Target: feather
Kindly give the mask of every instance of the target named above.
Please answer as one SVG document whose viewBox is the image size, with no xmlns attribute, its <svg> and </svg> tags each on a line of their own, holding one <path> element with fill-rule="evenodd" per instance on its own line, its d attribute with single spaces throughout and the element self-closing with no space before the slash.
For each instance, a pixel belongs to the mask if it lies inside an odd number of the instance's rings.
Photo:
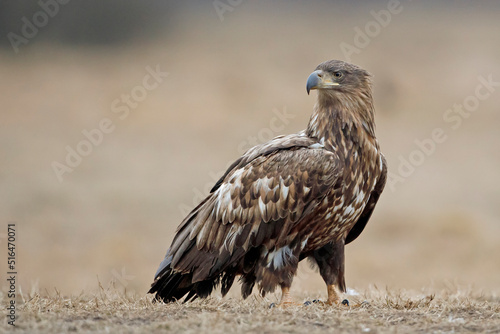
<svg viewBox="0 0 500 334">
<path fill-rule="evenodd" d="M 231 226 L 229 225 L 220 225 L 218 230 L 217 233 L 216 238 L 214 242 L 213 248 L 215 249 L 219 249 L 219 252 L 221 252 L 221 248 L 227 235 L 227 231 L 229 230 Z"/>
<path fill-rule="evenodd" d="M 208 239 L 211 228 L 214 223 L 216 223 L 211 220 L 205 222 L 201 230 L 198 234 L 196 238 L 196 247 L 200 250 L 204 247 L 206 242 Z"/>
</svg>

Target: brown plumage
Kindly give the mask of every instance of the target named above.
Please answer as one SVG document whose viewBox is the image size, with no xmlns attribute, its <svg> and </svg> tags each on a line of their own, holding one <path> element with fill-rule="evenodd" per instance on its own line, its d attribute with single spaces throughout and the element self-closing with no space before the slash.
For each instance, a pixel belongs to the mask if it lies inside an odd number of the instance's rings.
<svg viewBox="0 0 500 334">
<path fill-rule="evenodd" d="M 318 99 L 306 130 L 290 135 L 277 137 L 267 143 L 253 147 L 231 165 L 204 200 L 185 218 L 178 228 L 173 241 L 155 276 L 150 292 L 156 294 L 156 299 L 168 302 L 180 299 L 187 294 L 186 300 L 208 296 L 218 284 L 222 284 L 222 295 L 227 293 L 237 275 L 241 277 L 243 298 L 250 295 L 256 282 L 262 294 L 274 291 L 278 284 L 282 289 L 282 304 L 291 302 L 288 293 L 300 259 L 309 258 L 318 264 L 320 272 L 328 287 L 328 303 L 338 302 L 337 289 L 345 292 L 344 267 L 344 245 L 356 239 L 364 228 L 385 185 L 387 168 L 374 132 L 374 113 L 370 74 L 357 66 L 336 60 L 321 63 L 307 80 L 307 92 L 318 88 Z"/>
</svg>

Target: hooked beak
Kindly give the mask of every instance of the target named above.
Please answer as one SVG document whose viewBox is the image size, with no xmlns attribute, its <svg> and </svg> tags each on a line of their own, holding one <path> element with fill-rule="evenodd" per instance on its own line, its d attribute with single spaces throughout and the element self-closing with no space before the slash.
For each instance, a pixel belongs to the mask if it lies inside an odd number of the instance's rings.
<svg viewBox="0 0 500 334">
<path fill-rule="evenodd" d="M 317 70 L 310 74 L 310 75 L 307 80 L 306 89 L 309 96 L 310 91 L 314 89 L 331 89 L 335 86 L 339 86 L 339 83 L 335 82 L 332 81 L 330 75 L 322 70 Z"/>
</svg>

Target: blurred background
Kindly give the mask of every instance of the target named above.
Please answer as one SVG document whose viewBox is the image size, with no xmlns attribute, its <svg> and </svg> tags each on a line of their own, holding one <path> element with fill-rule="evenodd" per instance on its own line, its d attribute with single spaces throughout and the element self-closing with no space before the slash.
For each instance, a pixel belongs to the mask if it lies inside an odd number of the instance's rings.
<svg viewBox="0 0 500 334">
<path fill-rule="evenodd" d="M 28 2 L 6 1 L 0 2 L 0 89 L 1 93 L 0 152 L 1 275 L 6 272 L 6 224 L 16 223 L 18 281 L 23 292 L 55 292 L 66 294 L 96 291 L 99 282 L 144 295 L 181 219 L 204 197 L 226 167 L 250 147 L 278 135 L 296 132 L 306 127 L 317 93 L 305 94 L 306 79 L 318 64 L 329 59 L 349 60 L 374 74 L 377 135 L 389 164 L 390 180 L 364 233 L 346 249 L 347 286 L 360 291 L 375 285 L 381 288 L 438 289 L 448 285 L 460 285 L 479 290 L 500 292 L 500 179 L 499 175 L 500 109 L 500 2 L 446 1 L 258 1 L 232 0 L 183 2 L 116 0 L 80 0 L 66 1 L 45 0 Z M 296 279 L 295 291 L 324 292 L 321 277 L 304 262 Z"/>
</svg>

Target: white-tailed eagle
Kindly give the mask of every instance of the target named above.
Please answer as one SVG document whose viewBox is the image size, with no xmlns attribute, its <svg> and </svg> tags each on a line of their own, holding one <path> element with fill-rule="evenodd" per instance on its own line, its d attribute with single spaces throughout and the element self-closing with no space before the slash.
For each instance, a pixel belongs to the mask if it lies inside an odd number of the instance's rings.
<svg viewBox="0 0 500 334">
<path fill-rule="evenodd" d="M 308 257 L 319 266 L 319 271 L 327 286 L 328 295 L 327 304 L 339 303 L 338 290 L 345 291 L 344 268 L 344 246 L 358 237 L 368 222 L 386 182 L 387 166 L 375 135 L 374 112 L 370 73 L 356 66 L 336 59 L 319 64 L 307 80 L 307 91 L 318 89 L 318 97 L 307 128 L 299 133 L 277 137 L 266 143 L 253 147 L 231 165 L 204 200 L 181 222 L 172 243 L 158 269 L 149 293 L 154 293 L 157 300 L 169 302 L 181 299 L 186 295 L 185 301 L 198 297 L 207 297 L 220 283 L 223 296 L 227 293 L 237 276 L 242 284 L 242 294 L 245 299 L 251 294 L 255 284 L 263 295 L 280 286 L 282 291 L 281 305 L 292 304 L 289 291 L 300 261 Z"/>
</svg>

